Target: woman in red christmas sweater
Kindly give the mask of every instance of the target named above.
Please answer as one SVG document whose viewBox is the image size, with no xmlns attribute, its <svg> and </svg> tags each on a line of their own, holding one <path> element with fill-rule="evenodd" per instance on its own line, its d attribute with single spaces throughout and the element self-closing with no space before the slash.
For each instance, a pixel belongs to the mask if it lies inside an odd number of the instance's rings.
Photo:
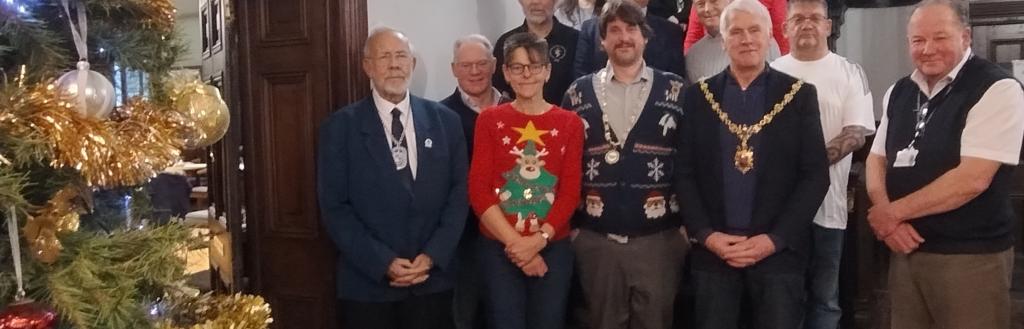
<svg viewBox="0 0 1024 329">
<path fill-rule="evenodd" d="M 480 221 L 480 231 L 486 238 L 479 240 L 478 259 L 485 284 L 488 323 L 494 329 L 559 329 L 564 327 L 567 299 L 573 265 L 573 255 L 567 238 L 569 234 L 569 220 L 578 203 L 580 194 L 583 135 L 582 122 L 576 114 L 547 103 L 542 96 L 543 85 L 551 75 L 547 43 L 533 34 L 521 33 L 511 37 L 505 42 L 503 73 L 516 94 L 515 101 L 490 108 L 482 112 L 476 122 L 474 146 L 469 182 L 470 202 Z"/>
</svg>

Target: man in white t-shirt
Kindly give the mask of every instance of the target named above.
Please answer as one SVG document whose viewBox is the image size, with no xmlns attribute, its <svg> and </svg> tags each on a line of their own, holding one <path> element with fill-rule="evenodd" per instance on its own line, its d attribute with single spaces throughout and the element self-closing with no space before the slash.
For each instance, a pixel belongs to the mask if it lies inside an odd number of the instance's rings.
<svg viewBox="0 0 1024 329">
<path fill-rule="evenodd" d="M 861 148 L 865 142 L 865 136 L 874 132 L 874 119 L 871 94 L 861 67 L 828 50 L 827 39 L 831 31 L 831 23 L 827 15 L 827 3 L 823 0 L 790 0 L 785 28 L 786 34 L 791 43 L 791 53 L 772 62 L 773 68 L 813 84 L 817 89 L 822 128 L 829 160 L 830 187 L 814 219 L 812 257 L 808 278 L 810 290 L 808 294 L 808 310 L 805 323 L 806 329 L 837 329 L 842 314 L 838 298 L 838 278 L 848 211 L 847 206 L 847 185 L 852 159 L 851 153 Z"/>
</svg>

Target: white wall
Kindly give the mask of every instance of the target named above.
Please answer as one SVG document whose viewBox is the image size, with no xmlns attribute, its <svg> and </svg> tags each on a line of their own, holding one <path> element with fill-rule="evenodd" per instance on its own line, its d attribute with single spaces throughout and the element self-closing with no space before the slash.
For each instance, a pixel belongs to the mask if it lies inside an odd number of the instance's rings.
<svg viewBox="0 0 1024 329">
<path fill-rule="evenodd" d="M 881 119 L 881 102 L 885 92 L 895 81 L 910 74 L 914 69 L 909 57 L 908 44 L 906 37 L 907 25 L 913 6 L 892 8 L 872 8 L 868 9 L 852 8 L 847 10 L 844 24 L 841 28 L 841 34 L 837 44 L 837 53 L 862 66 L 865 71 L 875 102 L 875 111 L 876 121 Z"/>
<path fill-rule="evenodd" d="M 198 14 L 183 16 L 176 16 L 176 26 L 181 36 L 182 40 L 187 46 L 186 51 L 175 65 L 179 67 L 197 67 L 202 65 L 201 51 L 201 23 Z"/>
<path fill-rule="evenodd" d="M 386 26 L 403 31 L 410 39 L 415 47 L 418 62 L 412 78 L 410 89 L 412 93 L 429 99 L 440 100 L 450 95 L 456 86 L 450 67 L 452 56 L 452 44 L 458 37 L 473 33 L 479 33 L 486 36 L 493 42 L 504 32 L 522 24 L 523 16 L 517 1 L 513 0 L 438 0 L 420 1 L 398 0 L 367 0 L 368 21 L 369 29 L 381 26 Z"/>
</svg>

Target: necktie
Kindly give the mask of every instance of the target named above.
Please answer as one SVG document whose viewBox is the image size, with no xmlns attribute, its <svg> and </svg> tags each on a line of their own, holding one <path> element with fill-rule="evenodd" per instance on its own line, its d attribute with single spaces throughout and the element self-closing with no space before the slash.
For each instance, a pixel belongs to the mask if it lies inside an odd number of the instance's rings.
<svg viewBox="0 0 1024 329">
<path fill-rule="evenodd" d="M 402 113 L 397 107 L 391 111 L 392 117 L 391 131 L 392 137 L 392 152 L 398 173 L 403 184 L 407 187 L 411 187 L 413 180 L 408 154 L 408 144 L 405 138 L 404 129 L 401 118 Z"/>
</svg>

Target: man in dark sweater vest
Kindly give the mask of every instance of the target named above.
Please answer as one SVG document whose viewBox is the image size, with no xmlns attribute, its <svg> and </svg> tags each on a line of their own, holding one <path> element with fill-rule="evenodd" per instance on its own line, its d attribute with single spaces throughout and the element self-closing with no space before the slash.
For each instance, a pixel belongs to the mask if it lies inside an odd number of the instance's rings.
<svg viewBox="0 0 1024 329">
<path fill-rule="evenodd" d="M 771 26 L 768 10 L 756 0 L 735 0 L 723 9 L 721 32 L 730 63 L 724 71 L 689 88 L 684 95 L 686 114 L 680 129 L 682 140 L 676 165 L 676 183 L 683 219 L 687 229 L 699 243 L 690 254 L 691 276 L 695 299 L 694 318 L 697 329 L 777 328 L 786 329 L 800 328 L 804 314 L 805 279 L 810 251 L 812 222 L 829 186 L 828 166 L 815 87 L 769 67 L 766 63 Z M 748 299 L 751 318 L 740 317 L 744 299 Z"/>
<path fill-rule="evenodd" d="M 553 104 L 558 104 L 573 80 L 573 64 L 576 57 L 576 49 L 579 32 L 575 29 L 560 22 L 554 15 L 556 0 L 518 0 L 525 17 L 523 24 L 502 34 L 495 43 L 494 55 L 499 63 L 505 63 L 504 50 L 506 40 L 517 33 L 528 32 L 545 39 L 549 46 L 548 57 L 551 72 L 549 80 L 544 84 L 543 95 L 546 101 Z M 514 94 L 502 70 L 497 70 L 494 75 L 494 86 L 505 95 L 511 98 Z"/>
<path fill-rule="evenodd" d="M 1024 91 L 1019 83 L 997 66 L 973 55 L 970 49 L 971 33 L 962 9 L 951 0 L 926 0 L 915 9 L 908 25 L 909 48 L 916 70 L 890 87 L 883 102 L 884 114 L 867 163 L 867 188 L 874 206 L 869 210 L 868 220 L 876 236 L 892 249 L 889 272 L 889 287 L 892 298 L 891 328 L 1010 328 L 1009 291 L 1013 252 L 1012 230 L 1014 218 L 1008 197 L 1014 165 L 1018 164 L 1024 130 Z"/>
<path fill-rule="evenodd" d="M 508 101 L 496 88 L 492 87 L 492 77 L 496 69 L 496 60 L 492 53 L 492 44 L 485 36 L 474 34 L 457 39 L 454 45 L 451 68 L 458 85 L 453 94 L 440 102 L 459 115 L 466 141 L 468 158 L 472 159 L 474 128 L 478 114 L 486 108 Z M 454 312 L 455 328 L 460 329 L 480 328 L 483 316 L 479 316 L 482 300 L 480 276 L 477 270 L 473 248 L 475 241 L 479 237 L 478 220 L 470 210 L 458 249 L 458 259 L 460 263 L 454 291 Z"/>
<path fill-rule="evenodd" d="M 578 217 L 580 229 L 573 242 L 581 285 L 588 308 L 589 328 L 672 328 L 673 302 L 680 283 L 682 263 L 689 243 L 681 231 L 678 210 L 672 186 L 679 129 L 683 115 L 682 101 L 683 79 L 677 75 L 651 68 L 645 64 L 643 53 L 651 32 L 640 7 L 631 1 L 608 2 L 599 18 L 601 42 L 609 56 L 608 66 L 596 73 L 583 76 L 571 85 L 562 106 L 579 114 L 585 122 L 583 192 L 584 206 Z"/>
</svg>

